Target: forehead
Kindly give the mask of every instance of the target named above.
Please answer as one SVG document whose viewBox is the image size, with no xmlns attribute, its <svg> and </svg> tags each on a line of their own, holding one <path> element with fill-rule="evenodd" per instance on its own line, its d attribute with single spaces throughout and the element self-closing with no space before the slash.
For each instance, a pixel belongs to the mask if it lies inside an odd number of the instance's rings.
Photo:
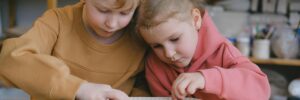
<svg viewBox="0 0 300 100">
<path fill-rule="evenodd" d="M 180 21 L 176 19 L 172 18 L 168 20 L 167 21 L 160 24 L 149 29 L 141 29 L 141 34 L 146 42 L 150 43 L 159 43 L 167 40 L 173 36 L 175 36 L 182 33 L 186 33 L 188 31 L 189 27 L 191 28 L 190 24 L 184 21 Z"/>
<path fill-rule="evenodd" d="M 130 9 L 136 7 L 138 4 L 138 0 L 85 0 L 87 1 L 94 5 L 94 6 L 99 7 L 113 9 Z"/>
</svg>

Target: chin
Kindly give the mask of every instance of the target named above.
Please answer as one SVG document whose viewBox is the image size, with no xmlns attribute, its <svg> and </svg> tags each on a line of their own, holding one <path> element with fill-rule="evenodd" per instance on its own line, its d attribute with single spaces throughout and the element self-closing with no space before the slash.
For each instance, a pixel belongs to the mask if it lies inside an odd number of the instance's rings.
<svg viewBox="0 0 300 100">
<path fill-rule="evenodd" d="M 110 34 L 101 34 L 100 36 L 105 38 L 109 38 L 112 37 L 113 34 L 112 33 Z"/>
<path fill-rule="evenodd" d="M 184 64 L 180 63 L 181 64 L 176 64 L 174 65 L 178 68 L 183 68 L 188 67 L 188 64 Z"/>
</svg>

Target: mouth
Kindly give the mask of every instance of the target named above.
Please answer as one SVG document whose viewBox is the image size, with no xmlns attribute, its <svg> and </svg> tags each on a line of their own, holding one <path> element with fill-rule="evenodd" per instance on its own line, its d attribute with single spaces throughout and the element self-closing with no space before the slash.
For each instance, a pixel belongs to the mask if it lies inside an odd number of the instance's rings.
<svg viewBox="0 0 300 100">
<path fill-rule="evenodd" d="M 114 32 L 112 31 L 104 31 L 105 34 L 112 34 Z"/>
<path fill-rule="evenodd" d="M 174 63 L 181 63 L 182 62 L 182 58 L 179 58 L 172 61 Z"/>
<path fill-rule="evenodd" d="M 186 63 L 185 59 L 181 58 L 180 59 L 176 59 L 176 60 L 171 62 L 170 65 L 177 67 L 175 68 L 181 68 L 189 66 L 188 65 L 186 65 Z"/>
</svg>

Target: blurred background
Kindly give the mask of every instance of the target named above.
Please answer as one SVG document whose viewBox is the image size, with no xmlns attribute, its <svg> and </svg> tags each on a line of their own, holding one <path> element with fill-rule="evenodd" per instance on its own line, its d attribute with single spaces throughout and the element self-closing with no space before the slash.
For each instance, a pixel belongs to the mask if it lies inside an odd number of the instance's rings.
<svg viewBox="0 0 300 100">
<path fill-rule="evenodd" d="M 300 46 L 300 31 L 299 27 L 300 21 L 300 0 L 207 0 L 206 8 L 209 14 L 212 18 L 220 32 L 239 49 L 244 56 L 246 56 L 260 67 L 268 76 L 272 91 L 272 95 L 270 100 L 300 100 Z M 2 41 L 8 38 L 18 37 L 27 31 L 31 27 L 33 22 L 47 10 L 77 3 L 79 0 L 0 0 L 0 46 Z M 18 89 L 3 86 L 0 81 L 0 100 L 29 100 L 29 95 L 25 92 Z"/>
</svg>

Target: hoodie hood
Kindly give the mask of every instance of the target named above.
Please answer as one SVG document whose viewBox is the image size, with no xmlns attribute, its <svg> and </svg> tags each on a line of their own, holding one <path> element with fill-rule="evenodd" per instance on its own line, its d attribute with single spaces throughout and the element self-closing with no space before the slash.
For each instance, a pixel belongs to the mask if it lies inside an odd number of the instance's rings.
<svg viewBox="0 0 300 100">
<path fill-rule="evenodd" d="M 227 41 L 218 31 L 216 27 L 208 14 L 206 10 L 202 17 L 202 22 L 201 27 L 198 33 L 198 40 L 197 47 L 195 53 L 191 62 L 190 61 L 191 66 L 184 71 L 188 71 L 186 72 L 194 71 L 197 69 L 199 69 L 199 65 L 200 65 L 210 56 L 215 53 L 223 43 Z"/>
<path fill-rule="evenodd" d="M 156 83 L 152 83 L 149 79 L 151 80 L 154 77 L 159 78 L 157 79 L 161 82 L 160 86 L 161 85 L 168 90 L 171 90 L 173 81 L 174 81 L 179 74 L 185 72 L 193 72 L 197 71 L 203 67 L 204 66 L 201 66 L 207 59 L 210 55 L 214 54 L 223 42 L 227 41 L 226 40 L 223 36 L 220 35 L 207 12 L 206 10 L 202 16 L 202 20 L 201 27 L 198 33 L 198 41 L 196 50 L 191 62 L 190 63 L 191 67 L 180 68 L 176 68 L 169 65 L 163 62 L 151 51 L 149 54 L 147 59 L 146 76 L 150 85 L 160 85 Z M 153 94 L 157 91 L 152 91 Z M 169 93 L 165 93 L 166 96 Z"/>
</svg>

